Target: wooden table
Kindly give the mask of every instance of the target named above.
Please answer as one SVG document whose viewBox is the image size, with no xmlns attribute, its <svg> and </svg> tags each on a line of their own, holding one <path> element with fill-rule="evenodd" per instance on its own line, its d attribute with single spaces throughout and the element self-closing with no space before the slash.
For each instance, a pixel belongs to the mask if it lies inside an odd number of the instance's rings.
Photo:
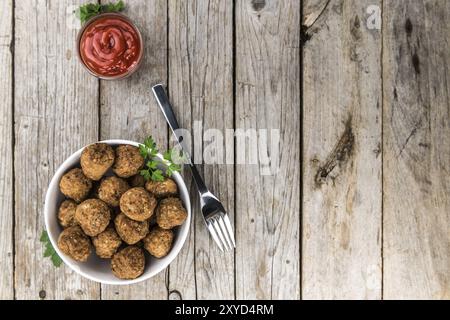
<svg viewBox="0 0 450 320">
<path fill-rule="evenodd" d="M 348 298 L 353 299 L 450 298 L 450 87 L 450 0 L 393 0 L 246 0 L 228 1 L 128 0 L 128 15 L 138 23 L 145 37 L 145 62 L 139 72 L 126 81 L 102 82 L 89 75 L 77 60 L 75 46 L 76 29 L 70 12 L 78 0 L 1 0 L 0 5 L 0 136 L 0 209 L 0 298 L 35 299 L 282 299 Z M 179 256 L 165 272 L 139 285 L 116 287 L 89 282 L 62 265 L 58 270 L 45 258 L 39 236 L 43 228 L 43 204 L 48 182 L 64 159 L 84 145 L 101 139 L 120 138 L 140 141 L 151 133 L 161 147 L 168 147 L 170 134 L 150 92 L 151 84 L 165 83 L 182 126 L 190 130 L 197 119 L 203 121 L 204 129 L 280 129 L 280 170 L 276 175 L 264 176 L 259 165 L 201 165 L 205 180 L 225 203 L 236 227 L 237 248 L 234 253 L 221 254 L 209 236 L 198 213 L 198 202 L 188 174 L 184 175 L 192 192 L 194 218 L 188 240 Z M 232 148 L 225 151 L 232 158 L 246 149 Z M 267 146 L 259 145 L 259 153 L 268 153 Z M 202 143 L 193 146 L 201 153 Z"/>
</svg>

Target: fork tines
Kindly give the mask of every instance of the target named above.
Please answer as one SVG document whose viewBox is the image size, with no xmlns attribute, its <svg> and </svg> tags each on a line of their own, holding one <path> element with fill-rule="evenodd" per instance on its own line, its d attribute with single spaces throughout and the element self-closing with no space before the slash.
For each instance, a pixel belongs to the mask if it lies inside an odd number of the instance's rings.
<svg viewBox="0 0 450 320">
<path fill-rule="evenodd" d="M 231 249 L 235 248 L 235 242 L 234 235 L 231 224 L 229 218 L 227 214 L 221 214 L 210 218 L 206 220 L 207 227 L 212 237 L 219 247 L 222 252 L 224 247 L 227 252 L 230 248 Z"/>
</svg>

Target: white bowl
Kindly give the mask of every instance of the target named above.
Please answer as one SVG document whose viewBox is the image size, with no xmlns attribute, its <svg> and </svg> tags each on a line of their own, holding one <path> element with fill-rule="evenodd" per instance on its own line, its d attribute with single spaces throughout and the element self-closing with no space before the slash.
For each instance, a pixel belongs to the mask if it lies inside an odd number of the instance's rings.
<svg viewBox="0 0 450 320">
<path fill-rule="evenodd" d="M 91 280 L 105 284 L 118 285 L 123 285 L 137 283 L 149 279 L 166 268 L 175 258 L 181 249 L 187 237 L 189 230 L 191 215 L 191 208 L 189 194 L 183 179 L 179 173 L 174 173 L 172 177 L 178 185 L 179 195 L 187 211 L 188 215 L 184 224 L 173 230 L 175 235 L 172 249 L 168 255 L 160 259 L 155 258 L 146 253 L 146 265 L 143 274 L 138 278 L 131 280 L 123 280 L 116 277 L 112 274 L 110 264 L 110 259 L 102 259 L 97 257 L 93 251 L 86 262 L 79 262 L 72 259 L 61 252 L 57 246 L 57 242 L 59 235 L 63 229 L 58 222 L 57 216 L 60 203 L 64 200 L 64 196 L 59 189 L 59 182 L 62 176 L 70 169 L 79 166 L 80 158 L 83 147 L 66 159 L 58 169 L 50 182 L 46 195 L 44 210 L 45 224 L 47 232 L 53 246 L 58 254 L 69 267 L 79 274 Z M 106 140 L 101 142 L 114 146 L 125 144 L 139 146 L 136 142 L 124 140 Z"/>
</svg>

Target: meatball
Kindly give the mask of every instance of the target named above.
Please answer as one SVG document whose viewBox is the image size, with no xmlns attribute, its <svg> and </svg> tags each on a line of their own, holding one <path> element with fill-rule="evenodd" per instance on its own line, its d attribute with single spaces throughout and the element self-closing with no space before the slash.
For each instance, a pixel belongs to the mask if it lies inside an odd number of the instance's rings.
<svg viewBox="0 0 450 320">
<path fill-rule="evenodd" d="M 176 226 L 183 224 L 187 217 L 187 213 L 185 209 L 182 204 L 181 199 L 171 197 L 169 198 L 162 199 L 156 211 L 156 217 L 157 223 L 161 228 L 166 229 L 170 229 Z"/>
<path fill-rule="evenodd" d="M 58 219 L 61 226 L 65 228 L 68 227 L 76 225 L 74 218 L 77 205 L 73 200 L 64 200 L 61 204 L 59 208 L 58 215 Z"/>
<path fill-rule="evenodd" d="M 174 235 L 172 230 L 166 230 L 159 227 L 155 227 L 155 228 L 151 230 L 149 234 L 143 239 L 144 246 L 147 251 L 152 255 L 157 258 L 161 258 L 165 256 L 170 252 L 172 245 Z"/>
<path fill-rule="evenodd" d="M 136 243 L 143 239 L 147 235 L 149 231 L 149 225 L 148 221 L 143 221 L 141 222 L 133 220 L 129 218 L 122 213 L 121 213 L 115 218 L 114 222 L 117 232 L 123 241 L 131 245 Z"/>
<path fill-rule="evenodd" d="M 96 143 L 88 146 L 83 149 L 81 156 L 80 163 L 84 174 L 89 178 L 95 181 L 99 181 L 109 168 L 113 165 L 115 156 L 113 148 L 107 144 L 103 143 Z"/>
<path fill-rule="evenodd" d="M 82 201 L 87 197 L 92 186 L 92 181 L 85 176 L 80 168 L 75 168 L 64 174 L 59 183 L 60 190 L 65 196 L 74 200 L 78 203 Z"/>
<path fill-rule="evenodd" d="M 82 229 L 78 226 L 71 226 L 62 231 L 58 239 L 58 248 L 65 254 L 77 261 L 85 262 L 88 258 L 90 254 L 91 250 L 90 241 L 88 237 L 83 233 Z"/>
<path fill-rule="evenodd" d="M 108 227 L 106 230 L 94 237 L 93 237 L 92 241 L 96 251 L 96 254 L 101 258 L 111 258 L 121 245 L 122 241 L 121 239 L 113 227 Z"/>
<path fill-rule="evenodd" d="M 145 179 L 142 175 L 138 174 L 133 176 L 128 180 L 130 186 L 133 187 L 144 187 L 145 185 Z"/>
<path fill-rule="evenodd" d="M 138 277 L 143 273 L 145 265 L 145 258 L 143 250 L 141 248 L 134 246 L 129 246 L 116 253 L 113 257 L 111 261 L 111 267 L 113 274 L 117 277 L 121 279 L 134 279 Z"/>
<path fill-rule="evenodd" d="M 144 188 L 138 187 L 130 189 L 124 193 L 120 199 L 120 208 L 123 213 L 130 218 L 137 221 L 143 221 L 148 219 L 152 216 L 157 205 L 157 201 L 155 197 L 147 192 Z"/>
<path fill-rule="evenodd" d="M 176 195 L 178 192 L 177 183 L 176 185 L 175 181 L 169 178 L 165 178 L 164 181 L 154 181 L 150 180 L 146 182 L 145 187 L 147 191 L 153 194 L 158 198 L 162 198 Z"/>
<path fill-rule="evenodd" d="M 119 206 L 119 201 L 121 197 L 129 188 L 128 183 L 123 179 L 113 176 L 107 177 L 102 180 L 99 187 L 98 192 L 98 198 L 106 203 L 111 207 L 115 207 Z"/>
<path fill-rule="evenodd" d="M 130 145 L 121 145 L 116 148 L 115 152 L 116 158 L 113 168 L 114 173 L 120 177 L 124 178 L 128 178 L 139 173 L 139 170 L 143 167 L 144 163 L 144 158 L 142 157 L 138 148 Z"/>
<path fill-rule="evenodd" d="M 89 199 L 78 205 L 75 214 L 75 220 L 81 227 L 86 234 L 90 236 L 95 236 L 104 231 L 107 227 L 110 221 L 111 213 L 109 208 L 106 203 L 98 199 Z"/>
</svg>

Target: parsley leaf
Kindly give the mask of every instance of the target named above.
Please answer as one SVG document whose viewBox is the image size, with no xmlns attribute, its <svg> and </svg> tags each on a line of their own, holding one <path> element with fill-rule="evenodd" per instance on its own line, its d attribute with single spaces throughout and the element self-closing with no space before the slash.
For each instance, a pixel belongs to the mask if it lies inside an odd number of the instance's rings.
<svg viewBox="0 0 450 320">
<path fill-rule="evenodd" d="M 171 175 L 175 172 L 177 172 L 181 171 L 181 166 L 177 164 L 173 163 L 172 163 L 168 166 L 167 171 L 167 175 L 169 176 L 173 176 Z"/>
<path fill-rule="evenodd" d="M 89 3 L 82 5 L 74 11 L 76 17 L 80 19 L 81 23 L 85 23 L 88 20 L 94 16 L 102 13 L 117 12 L 124 11 L 125 7 L 124 1 L 120 0 L 115 3 L 109 3 L 102 5 L 95 3 Z"/>
<path fill-rule="evenodd" d="M 147 164 L 146 164 L 149 169 L 151 169 L 156 170 L 158 165 L 159 164 L 155 161 L 148 161 Z"/>
<path fill-rule="evenodd" d="M 165 152 L 163 156 L 164 159 L 171 162 L 172 160 L 172 154 L 171 150 L 169 150 Z"/>
<path fill-rule="evenodd" d="M 50 258 L 52 262 L 55 267 L 59 267 L 62 263 L 62 260 L 57 253 L 53 247 L 48 236 L 48 233 L 44 230 L 43 230 L 41 235 L 40 240 L 45 246 L 45 250 L 43 256 L 46 257 L 50 257 Z"/>
<path fill-rule="evenodd" d="M 54 266 L 58 268 L 59 267 L 60 267 L 62 263 L 62 260 L 56 253 L 55 251 L 55 255 L 54 253 L 51 257 L 51 260 Z"/>
<path fill-rule="evenodd" d="M 165 179 L 162 171 L 158 169 L 157 169 L 152 172 L 151 178 L 153 181 L 157 181 L 161 182 Z"/>
<path fill-rule="evenodd" d="M 140 171 L 140 173 L 144 178 L 147 181 L 151 179 L 151 175 L 150 170 L 146 170 L 144 169 Z"/>
<path fill-rule="evenodd" d="M 156 148 L 156 143 L 153 138 L 154 137 L 150 136 L 148 137 L 144 140 L 144 144 L 147 148 L 151 149 Z"/>
<path fill-rule="evenodd" d="M 41 235 L 40 240 L 42 242 L 48 242 L 49 240 L 49 238 L 47 233 L 44 229 Z"/>
<path fill-rule="evenodd" d="M 146 146 L 141 144 L 139 145 L 139 149 L 141 156 L 145 159 L 146 159 L 148 155 L 148 150 Z"/>
<path fill-rule="evenodd" d="M 166 166 L 165 172 L 157 167 L 162 161 L 156 158 L 158 151 L 155 141 L 151 135 L 144 140 L 144 143 L 139 145 L 139 150 L 141 155 L 146 162 L 146 168 L 142 169 L 140 173 L 146 181 L 150 180 L 163 182 L 166 176 L 170 177 L 175 172 L 181 171 L 181 165 L 173 163 L 172 158 L 173 149 L 167 150 L 164 154 L 162 163 Z"/>
<path fill-rule="evenodd" d="M 101 6 L 102 13 L 103 12 L 119 12 L 124 10 L 125 6 L 124 2 L 121 0 L 115 3 L 108 3 Z"/>
</svg>

